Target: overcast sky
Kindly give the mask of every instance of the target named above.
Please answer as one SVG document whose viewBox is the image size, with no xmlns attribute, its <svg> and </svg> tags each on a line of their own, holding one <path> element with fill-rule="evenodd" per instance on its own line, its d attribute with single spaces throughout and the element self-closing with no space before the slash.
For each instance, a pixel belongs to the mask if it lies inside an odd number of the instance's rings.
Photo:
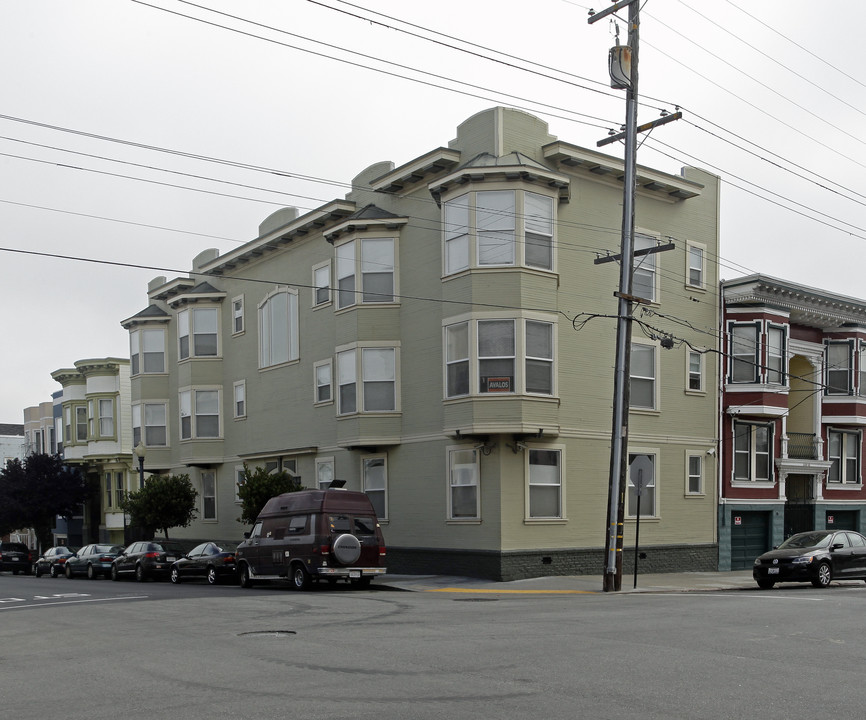
<svg viewBox="0 0 866 720">
<path fill-rule="evenodd" d="M 3 341 L 0 357 L 0 422 L 23 422 L 23 408 L 45 401 L 60 387 L 49 374 L 84 358 L 128 355 L 128 336 L 118 323 L 147 306 L 146 283 L 155 276 L 185 273 L 198 252 L 212 246 L 224 253 L 256 237 L 259 222 L 279 207 L 294 205 L 301 213 L 344 194 L 351 179 L 371 163 L 388 160 L 400 165 L 451 140 L 463 119 L 497 104 L 522 108 L 544 119 L 558 138 L 589 148 L 624 121 L 624 93 L 610 90 L 605 60 L 615 32 L 609 19 L 587 24 L 588 2 L 573 0 L 439 0 L 431 3 L 399 0 L 271 0 L 223 1 L 43 0 L 0 3 L 0 283 Z M 845 295 L 866 298 L 863 284 L 866 231 L 866 84 L 859 31 L 866 23 L 866 2 L 821 5 L 803 0 L 763 3 L 740 0 L 647 0 L 641 14 L 640 123 L 680 105 L 685 118 L 655 130 L 639 149 L 638 163 L 674 173 L 688 163 L 722 175 L 721 274 L 725 279 L 760 272 Z M 604 149 L 621 156 L 620 145 Z"/>
</svg>

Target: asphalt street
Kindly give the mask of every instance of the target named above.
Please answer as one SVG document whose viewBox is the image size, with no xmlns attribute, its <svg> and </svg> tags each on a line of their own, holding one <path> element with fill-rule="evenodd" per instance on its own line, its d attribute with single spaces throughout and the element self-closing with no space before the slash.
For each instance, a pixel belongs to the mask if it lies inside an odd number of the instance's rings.
<svg viewBox="0 0 866 720">
<path fill-rule="evenodd" d="M 602 718 L 861 717 L 866 698 L 863 668 L 865 584 L 838 583 L 825 590 L 793 585 L 762 592 L 745 585 L 714 589 L 685 588 L 615 594 L 508 583 L 490 587 L 416 578 L 364 591 L 324 587 L 302 594 L 281 586 L 244 590 L 235 586 L 71 580 L 14 576 L 0 573 L 0 635 L 3 716 L 18 719 L 182 718 L 189 720 L 216 718 Z"/>
</svg>

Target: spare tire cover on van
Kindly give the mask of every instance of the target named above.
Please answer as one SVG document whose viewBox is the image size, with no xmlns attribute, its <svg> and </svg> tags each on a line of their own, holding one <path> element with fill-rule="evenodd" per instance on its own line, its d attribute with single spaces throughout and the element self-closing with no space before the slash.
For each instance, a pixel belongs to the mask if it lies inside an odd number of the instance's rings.
<svg viewBox="0 0 866 720">
<path fill-rule="evenodd" d="M 354 563 L 359 559 L 361 552 L 361 544 L 357 537 L 348 533 L 344 533 L 336 538 L 333 544 L 333 553 L 338 562 L 344 565 L 348 565 Z"/>
</svg>

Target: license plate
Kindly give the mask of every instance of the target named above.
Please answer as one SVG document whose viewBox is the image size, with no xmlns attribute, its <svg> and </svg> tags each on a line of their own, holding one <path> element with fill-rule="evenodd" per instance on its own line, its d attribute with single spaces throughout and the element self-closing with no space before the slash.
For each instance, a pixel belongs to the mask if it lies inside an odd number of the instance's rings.
<svg viewBox="0 0 866 720">
<path fill-rule="evenodd" d="M 779 568 L 775 567 L 771 568 L 768 568 L 768 574 L 771 575 L 775 575 L 779 574 Z"/>
<path fill-rule="evenodd" d="M 349 573 L 349 577 L 352 578 L 360 578 L 361 576 L 361 572 L 359 571 L 350 571 Z"/>
<path fill-rule="evenodd" d="M 176 559 L 176 557 L 172 556 L 167 556 L 166 559 L 167 562 L 174 562 Z"/>
</svg>

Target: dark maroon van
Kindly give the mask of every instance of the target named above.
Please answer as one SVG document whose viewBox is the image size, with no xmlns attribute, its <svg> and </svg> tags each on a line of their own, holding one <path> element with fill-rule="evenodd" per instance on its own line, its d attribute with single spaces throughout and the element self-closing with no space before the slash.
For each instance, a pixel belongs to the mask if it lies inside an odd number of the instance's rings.
<svg viewBox="0 0 866 720">
<path fill-rule="evenodd" d="M 257 581 L 289 580 L 298 591 L 308 589 L 312 581 L 347 581 L 359 588 L 368 587 L 372 578 L 385 574 L 385 543 L 373 506 L 366 494 L 342 489 L 306 490 L 280 495 L 269 500 L 259 515 L 251 532 L 245 534 L 245 540 L 238 546 L 236 554 L 240 584 L 249 588 Z"/>
</svg>

